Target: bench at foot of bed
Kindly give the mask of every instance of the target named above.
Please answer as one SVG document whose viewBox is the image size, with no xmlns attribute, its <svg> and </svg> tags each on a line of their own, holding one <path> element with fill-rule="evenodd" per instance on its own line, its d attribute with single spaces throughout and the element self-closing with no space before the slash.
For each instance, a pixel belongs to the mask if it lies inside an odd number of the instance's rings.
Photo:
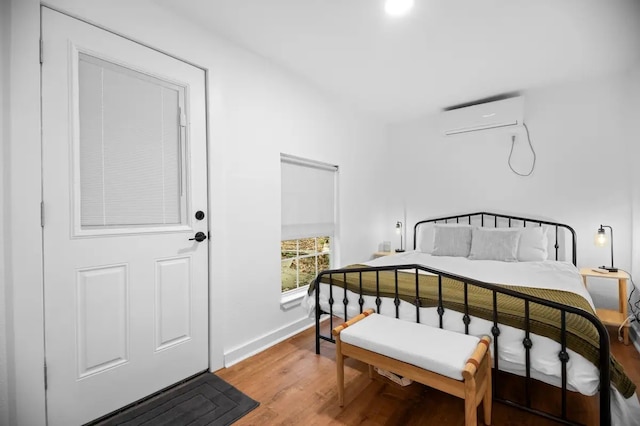
<svg viewBox="0 0 640 426">
<path fill-rule="evenodd" d="M 482 401 L 484 414 L 484 423 L 490 426 L 492 405 L 491 384 L 491 361 L 488 347 L 491 339 L 487 336 L 479 338 L 411 322 L 396 319 L 376 314 L 370 309 L 332 330 L 336 340 L 336 350 L 338 397 L 340 406 L 344 406 L 344 357 L 350 357 L 369 364 L 369 374 L 372 375 L 373 366 L 384 369 L 465 400 L 465 426 L 477 425 L 477 407 Z"/>
</svg>

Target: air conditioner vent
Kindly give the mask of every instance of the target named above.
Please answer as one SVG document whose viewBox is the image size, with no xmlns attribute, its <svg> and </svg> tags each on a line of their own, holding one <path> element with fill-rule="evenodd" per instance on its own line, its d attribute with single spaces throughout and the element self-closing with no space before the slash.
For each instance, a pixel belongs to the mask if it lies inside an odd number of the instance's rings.
<svg viewBox="0 0 640 426">
<path fill-rule="evenodd" d="M 442 112 L 441 116 L 442 130 L 444 134 L 448 136 L 478 131 L 521 125 L 523 124 L 524 96 L 516 97 L 459 108 Z"/>
</svg>

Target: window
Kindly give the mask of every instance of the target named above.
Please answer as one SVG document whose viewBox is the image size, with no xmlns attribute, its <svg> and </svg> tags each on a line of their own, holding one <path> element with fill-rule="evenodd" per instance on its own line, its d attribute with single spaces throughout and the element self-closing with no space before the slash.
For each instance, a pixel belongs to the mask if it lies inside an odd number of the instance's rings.
<svg viewBox="0 0 640 426">
<path fill-rule="evenodd" d="M 330 237 L 326 236 L 322 237 L 318 237 L 295 240 L 286 240 L 281 242 L 281 270 L 282 292 L 293 290 L 306 285 L 320 272 L 330 268 Z"/>
<path fill-rule="evenodd" d="M 330 268 L 332 261 L 331 257 L 336 221 L 336 202 L 335 204 L 337 166 L 329 165 L 282 154 L 281 159 L 281 176 L 282 206 L 281 221 L 282 225 L 281 236 L 281 284 L 282 292 L 289 292 L 305 286 L 320 272 Z"/>
</svg>

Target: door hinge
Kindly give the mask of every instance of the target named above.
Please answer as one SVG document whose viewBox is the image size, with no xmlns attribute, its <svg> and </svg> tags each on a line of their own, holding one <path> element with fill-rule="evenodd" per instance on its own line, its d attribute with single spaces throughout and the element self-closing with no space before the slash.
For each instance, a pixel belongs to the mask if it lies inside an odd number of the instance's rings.
<svg viewBox="0 0 640 426">
<path fill-rule="evenodd" d="M 182 108 L 179 108 L 180 120 L 180 126 L 182 127 L 186 127 L 186 114 L 184 114 Z"/>
<path fill-rule="evenodd" d="M 48 382 L 47 365 L 45 361 L 44 366 L 44 382 L 45 390 L 47 390 L 48 386 Z"/>
<path fill-rule="evenodd" d="M 40 204 L 41 210 L 41 227 L 44 227 L 44 203 L 45 202 L 41 201 L 41 206 Z"/>
<path fill-rule="evenodd" d="M 40 38 L 39 43 L 39 61 L 42 66 L 43 63 L 43 40 L 44 39 Z"/>
</svg>

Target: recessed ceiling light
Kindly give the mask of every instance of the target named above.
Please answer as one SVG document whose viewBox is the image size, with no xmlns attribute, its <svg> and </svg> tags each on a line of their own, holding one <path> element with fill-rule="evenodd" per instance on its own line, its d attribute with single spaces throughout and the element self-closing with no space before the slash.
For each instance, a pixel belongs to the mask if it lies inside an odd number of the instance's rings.
<svg viewBox="0 0 640 426">
<path fill-rule="evenodd" d="M 395 16 L 400 16 L 405 14 L 412 8 L 414 4 L 414 0 L 386 0 L 385 5 L 385 10 L 388 15 Z"/>
</svg>

